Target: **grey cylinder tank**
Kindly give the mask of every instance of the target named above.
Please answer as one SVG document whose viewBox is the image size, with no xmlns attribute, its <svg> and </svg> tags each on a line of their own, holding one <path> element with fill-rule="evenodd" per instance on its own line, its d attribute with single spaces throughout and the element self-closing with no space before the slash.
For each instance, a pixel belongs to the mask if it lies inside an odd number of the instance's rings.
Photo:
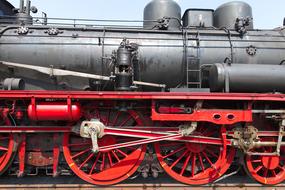
<svg viewBox="0 0 285 190">
<path fill-rule="evenodd" d="M 144 10 L 144 29 L 153 29 L 159 23 L 155 21 L 166 17 L 171 18 L 168 27 L 169 30 L 177 30 L 180 28 L 181 24 L 181 9 L 180 7 L 175 1 L 171 0 L 153 0 L 148 4 L 147 4 Z"/>
<path fill-rule="evenodd" d="M 235 25 L 237 17 L 238 18 L 253 18 L 252 11 L 252 9 L 250 5 L 244 2 L 240 1 L 234 1 L 232 2 L 226 3 L 217 8 L 214 13 L 214 26 L 218 28 L 227 27 L 225 28 L 231 29 L 235 29 Z M 251 22 L 247 29 L 253 29 L 253 22 Z"/>
<path fill-rule="evenodd" d="M 187 9 L 184 14 L 182 19 L 183 21 L 183 26 L 186 27 L 213 27 L 213 22 L 214 22 L 213 18 L 213 14 L 214 10 L 210 9 Z"/>
<path fill-rule="evenodd" d="M 285 74 L 284 76 L 285 70 L 285 65 L 271 65 L 249 64 L 230 64 L 232 65 L 217 63 L 212 66 L 210 70 L 210 88 L 212 92 L 220 92 L 228 88 L 229 92 L 285 92 Z"/>
</svg>

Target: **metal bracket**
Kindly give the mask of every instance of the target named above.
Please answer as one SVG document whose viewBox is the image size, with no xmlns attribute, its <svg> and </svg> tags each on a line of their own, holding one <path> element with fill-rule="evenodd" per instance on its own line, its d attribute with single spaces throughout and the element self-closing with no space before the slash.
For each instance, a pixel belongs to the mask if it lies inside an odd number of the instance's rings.
<svg viewBox="0 0 285 190">
<path fill-rule="evenodd" d="M 22 26 L 18 28 L 15 32 L 19 35 L 25 35 L 29 33 L 29 28 L 24 26 Z"/>
<path fill-rule="evenodd" d="M 62 34 L 64 32 L 62 31 L 61 31 L 57 28 L 50 28 L 46 31 L 44 32 L 48 34 L 48 35 L 55 36 L 59 34 Z"/>
<path fill-rule="evenodd" d="M 197 128 L 198 124 L 197 122 L 192 122 L 191 125 L 183 125 L 179 127 L 179 134 L 180 134 L 184 137 L 191 135 Z"/>
<path fill-rule="evenodd" d="M 104 135 L 104 133 L 105 125 L 98 120 L 92 120 L 90 121 L 83 121 L 80 127 L 80 136 L 84 138 L 91 138 L 92 142 L 92 151 L 96 153 L 99 152 L 98 139 L 98 138 L 102 138 Z"/>
<path fill-rule="evenodd" d="M 280 156 L 280 150 L 282 142 L 282 141 L 284 134 L 285 120 L 283 119 L 280 125 L 279 132 L 278 141 L 277 145 L 276 150 L 277 155 Z"/>
</svg>

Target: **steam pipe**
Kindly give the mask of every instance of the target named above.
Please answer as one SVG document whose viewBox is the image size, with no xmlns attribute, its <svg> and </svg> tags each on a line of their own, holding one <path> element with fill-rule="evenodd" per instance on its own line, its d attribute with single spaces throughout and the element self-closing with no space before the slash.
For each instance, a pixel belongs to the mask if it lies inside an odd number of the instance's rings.
<svg viewBox="0 0 285 190">
<path fill-rule="evenodd" d="M 24 12 L 24 0 L 20 0 L 20 3 L 19 12 L 22 13 Z"/>
<path fill-rule="evenodd" d="M 27 0 L 26 5 L 26 14 L 30 15 L 31 3 L 31 1 L 29 0 Z"/>
</svg>

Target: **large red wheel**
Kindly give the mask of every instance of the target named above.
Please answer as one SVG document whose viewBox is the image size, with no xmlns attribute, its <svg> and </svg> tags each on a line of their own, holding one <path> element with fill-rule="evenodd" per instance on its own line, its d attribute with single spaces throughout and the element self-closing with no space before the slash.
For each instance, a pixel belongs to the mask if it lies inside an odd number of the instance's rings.
<svg viewBox="0 0 285 190">
<path fill-rule="evenodd" d="M 168 174 L 176 180 L 186 184 L 193 185 L 201 185 L 210 183 L 216 180 L 224 174 L 227 170 L 232 162 L 234 158 L 235 152 L 235 148 L 227 148 L 227 146 L 214 145 L 206 144 L 199 144 L 183 142 L 173 142 L 164 141 L 155 144 L 155 150 L 159 161 L 161 165 Z M 197 128 L 193 135 L 211 137 L 220 137 L 219 129 L 213 126 L 206 126 L 204 125 Z"/>
<path fill-rule="evenodd" d="M 246 167 L 247 171 L 251 177 L 255 179 L 257 182 L 268 185 L 275 185 L 280 183 L 284 181 L 285 179 L 285 151 L 284 147 L 282 148 L 281 149 L 280 156 L 269 156 L 253 155 L 249 155 L 245 157 Z M 251 152 L 268 153 L 272 153 L 276 151 L 276 147 L 263 147 L 257 149 L 251 150 Z M 261 137 L 261 141 L 273 141 L 277 142 L 277 136 L 276 138 L 268 137 Z"/>
<path fill-rule="evenodd" d="M 109 151 L 95 153 L 91 151 L 92 144 L 90 139 L 86 139 L 72 134 L 64 134 L 63 151 L 67 162 L 74 173 L 87 182 L 97 185 L 110 185 L 118 183 L 126 179 L 136 172 L 144 157 L 146 149 L 146 145 L 123 148 L 120 148 Z M 107 126 L 143 126 L 143 120 L 141 116 L 134 111 L 129 111 L 125 112 L 106 110 L 96 110 L 96 117 Z M 105 136 L 98 141 L 99 147 L 117 144 L 118 143 L 130 142 L 137 139 L 126 137 Z"/>
<path fill-rule="evenodd" d="M 0 134 L 0 174 L 4 173 L 9 166 L 10 164 L 13 160 L 15 149 L 16 144 L 14 140 L 14 138 L 12 134 L 4 133 L 2 134 Z M 6 125 L 10 126 L 11 124 L 10 120 L 8 119 L 4 119 L 4 120 L 0 118 L 0 125 Z"/>
</svg>

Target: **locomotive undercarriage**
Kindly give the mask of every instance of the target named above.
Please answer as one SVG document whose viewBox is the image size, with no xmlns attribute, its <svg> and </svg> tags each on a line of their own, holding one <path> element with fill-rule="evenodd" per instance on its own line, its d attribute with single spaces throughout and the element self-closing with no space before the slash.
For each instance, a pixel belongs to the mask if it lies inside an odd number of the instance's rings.
<svg viewBox="0 0 285 190">
<path fill-rule="evenodd" d="M 59 175 L 69 175 L 74 173 L 87 182 L 97 185 L 111 185 L 139 175 L 157 177 L 163 172 L 180 182 L 191 185 L 201 185 L 216 182 L 234 165 L 243 165 L 247 173 L 257 181 L 264 184 L 276 184 L 285 180 L 284 133 L 284 95 L 276 94 L 239 94 L 205 93 L 169 93 L 103 92 L 77 92 L 17 91 L 2 91 L 0 95 L 1 101 L 0 115 L 1 119 L 0 172 L 18 176 L 47 174 L 55 177 Z"/>
</svg>

